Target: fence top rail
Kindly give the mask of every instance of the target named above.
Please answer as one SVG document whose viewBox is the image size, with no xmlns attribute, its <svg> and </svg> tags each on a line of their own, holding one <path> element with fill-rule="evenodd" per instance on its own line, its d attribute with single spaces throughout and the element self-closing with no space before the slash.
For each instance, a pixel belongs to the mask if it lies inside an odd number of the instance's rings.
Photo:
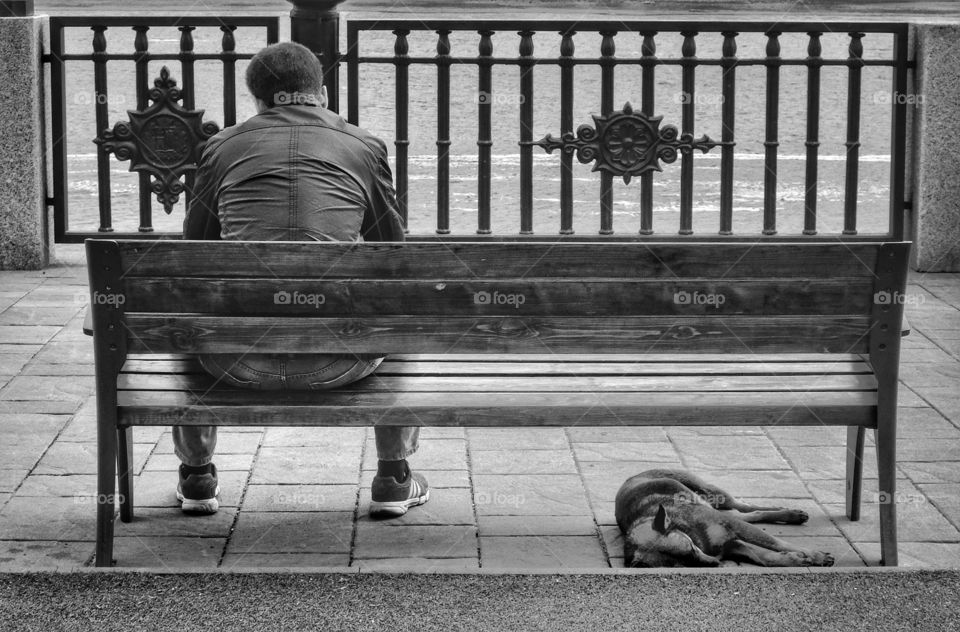
<svg viewBox="0 0 960 632">
<path fill-rule="evenodd" d="M 667 32 L 722 32 L 726 31 L 767 32 L 875 33 L 906 34 L 910 25 L 905 22 L 880 22 L 814 21 L 792 22 L 775 21 L 655 20 L 502 20 L 407 19 L 387 20 L 352 19 L 347 22 L 350 31 L 370 30 L 385 31 L 402 29 L 419 31 L 436 30 L 465 31 L 504 31 L 508 30 L 574 32 L 597 32 L 601 31 L 651 33 L 662 31 Z"/>
<path fill-rule="evenodd" d="M 51 28 L 97 26 L 116 27 L 139 26 L 164 27 L 197 26 L 262 26 L 273 23 L 279 23 L 279 16 L 269 15 L 226 15 L 218 16 L 181 14 L 177 15 L 95 16 L 50 16 Z"/>
</svg>

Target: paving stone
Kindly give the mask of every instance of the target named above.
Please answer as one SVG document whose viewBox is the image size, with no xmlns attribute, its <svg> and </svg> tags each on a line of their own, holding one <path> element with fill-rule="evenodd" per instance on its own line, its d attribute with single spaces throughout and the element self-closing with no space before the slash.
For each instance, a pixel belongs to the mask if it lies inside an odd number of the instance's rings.
<svg viewBox="0 0 960 632">
<path fill-rule="evenodd" d="M 898 440 L 902 438 L 928 439 L 935 438 L 945 438 L 956 439 L 960 438 L 960 429 L 939 412 L 932 408 L 913 408 L 898 410 L 898 417 L 897 432 Z"/>
<path fill-rule="evenodd" d="M 668 440 L 664 427 L 622 426 L 609 427 L 603 426 L 581 427 L 568 427 L 567 432 L 571 442 L 582 443 L 606 443 L 629 442 L 654 443 Z"/>
<path fill-rule="evenodd" d="M 33 353 L 5 353 L 0 350 L 0 371 L 6 376 L 10 377 L 18 375 L 21 371 L 28 363 L 32 358 Z M 0 349 L 4 347 L 9 348 L 9 345 L 0 345 Z"/>
<path fill-rule="evenodd" d="M 71 414 L 75 412 L 79 406 L 79 402 L 73 399 L 69 400 L 34 400 L 30 401 L 8 400 L 4 401 L 0 396 L 0 405 L 2 405 L 4 412 L 10 414 L 49 414 L 56 415 Z M 5 391 L 0 391 L 1 395 Z"/>
<path fill-rule="evenodd" d="M 614 525 L 605 525 L 600 528 L 601 539 L 607 554 L 610 559 L 611 566 L 616 567 L 624 567 L 623 557 L 624 553 L 623 548 L 623 536 L 618 526 Z"/>
<path fill-rule="evenodd" d="M 467 470 L 431 470 L 424 473 L 430 488 L 467 488 L 471 487 L 470 474 Z M 367 488 L 371 487 L 376 472 L 372 470 L 366 470 L 362 472 L 360 482 L 361 486 Z"/>
<path fill-rule="evenodd" d="M 74 497 L 76 502 L 83 502 L 83 499 L 96 497 L 97 483 L 95 475 L 55 475 L 31 474 L 25 478 L 17 492 L 17 496 L 58 497 Z"/>
<path fill-rule="evenodd" d="M 349 567 L 350 555 L 346 553 L 238 553 L 228 552 L 224 557 L 220 565 L 221 570 L 238 570 L 248 568 L 318 568 Z"/>
<path fill-rule="evenodd" d="M 771 470 L 782 470 L 790 467 L 767 436 L 713 436 L 706 442 L 703 437 L 695 436 L 674 435 L 671 431 L 670 435 L 688 468 L 694 471 L 706 469 L 725 469 L 729 467 L 730 455 L 736 455 L 740 467 L 744 469 Z"/>
<path fill-rule="evenodd" d="M 577 474 L 577 468 L 569 449 L 564 450 L 472 450 L 471 455 L 471 469 L 474 474 Z"/>
<path fill-rule="evenodd" d="M 249 472 L 253 464 L 254 454 L 224 454 L 214 456 L 214 462 L 219 472 L 224 471 L 238 471 Z M 165 471 L 174 472 L 178 471 L 181 461 L 173 454 L 151 454 L 142 471 Z M 146 444 L 135 444 L 135 446 Z"/>
<path fill-rule="evenodd" d="M 955 483 L 960 482 L 960 468 L 956 462 L 932 462 L 926 463 L 920 462 L 900 463 L 899 468 L 913 481 L 917 483 Z"/>
<path fill-rule="evenodd" d="M 650 442 L 582 443 L 571 443 L 577 461 L 639 461 L 672 463 L 678 460 L 678 454 L 673 445 L 668 441 L 654 443 Z"/>
<path fill-rule="evenodd" d="M 245 511 L 271 512 L 326 511 L 353 512 L 357 504 L 358 487 L 354 485 L 251 485 L 247 487 L 243 507 Z"/>
<path fill-rule="evenodd" d="M 253 454 L 259 447 L 261 434 L 257 433 L 240 433 L 220 430 L 217 434 L 216 455 L 237 454 Z M 156 443 L 155 454 L 174 454 L 174 448 L 171 431 L 165 431 Z"/>
<path fill-rule="evenodd" d="M 356 539 L 353 554 L 354 560 L 390 558 L 471 558 L 477 555 L 477 531 L 475 526 L 469 525 L 452 526 L 448 525 L 408 525 L 403 528 L 391 526 L 385 522 L 364 521 L 357 523 Z"/>
<path fill-rule="evenodd" d="M 0 400 L 32 401 L 33 400 L 71 402 L 74 406 L 73 410 L 94 392 L 94 381 L 92 376 L 72 376 L 68 379 L 60 376 L 26 376 L 22 375 L 12 379 L 9 383 L 0 393 Z"/>
<path fill-rule="evenodd" d="M 586 492 L 578 476 L 570 475 L 474 475 L 474 501 L 478 515 L 589 515 L 590 511 L 586 498 Z"/>
<path fill-rule="evenodd" d="M 897 507 L 898 539 L 902 541 L 960 542 L 960 533 L 930 502 L 900 502 Z M 879 504 L 864 502 L 861 508 L 860 521 L 853 522 L 844 517 L 844 505 L 828 505 L 824 506 L 846 537 L 854 542 L 879 542 L 880 537 L 879 520 Z"/>
<path fill-rule="evenodd" d="M 39 540 L 84 541 L 91 540 L 95 535 L 95 516 L 94 505 L 87 503 L 76 503 L 70 498 L 52 498 L 22 497 L 14 495 L 0 511 L 0 531 L 4 539 L 17 540 Z"/>
<path fill-rule="evenodd" d="M 917 486 L 920 492 L 924 494 L 935 506 L 954 526 L 960 529 L 960 484 L 922 484 Z"/>
<path fill-rule="evenodd" d="M 251 484 L 355 484 L 359 478 L 361 452 L 359 446 L 344 448 L 337 452 L 307 447 L 262 448 L 252 475 Z"/>
<path fill-rule="evenodd" d="M 134 477 L 134 507 L 156 507 L 179 508 L 181 504 L 176 497 L 176 488 L 179 479 L 177 473 L 170 471 L 154 470 L 143 472 L 139 475 Z M 218 470 L 218 480 L 221 490 L 219 498 L 220 507 L 238 507 L 248 475 L 248 472 L 223 470 Z"/>
<path fill-rule="evenodd" d="M 837 479 L 846 477 L 846 465 L 847 451 L 845 447 L 824 448 L 820 447 L 784 446 L 782 450 L 790 462 L 804 480 L 817 479 Z M 864 476 L 874 477 L 877 473 L 877 463 L 875 450 L 864 449 Z"/>
<path fill-rule="evenodd" d="M 0 492 L 12 492 L 18 488 L 29 472 L 30 468 L 20 468 L 0 469 Z"/>
<path fill-rule="evenodd" d="M 606 566 L 606 559 L 597 536 L 582 537 L 578 536 L 530 536 L 508 537 L 492 536 L 481 538 L 481 564 L 484 569 L 536 569 L 540 568 L 563 569 L 594 568 L 600 565 Z"/>
<path fill-rule="evenodd" d="M 322 427 L 271 427 L 266 430 L 262 443 L 263 447 L 306 446 L 326 446 L 333 447 L 342 446 L 346 447 L 354 444 L 363 445 L 368 429 L 360 427 L 350 427 L 344 428 L 332 427 L 328 428 Z"/>
<path fill-rule="evenodd" d="M 62 475 L 97 474 L 97 444 L 56 441 L 51 445 L 33 471 L 36 474 Z M 133 446 L 133 473 L 139 473 L 142 469 L 148 458 L 150 446 L 136 443 Z"/>
<path fill-rule="evenodd" d="M 435 439 L 466 439 L 466 428 L 462 427 L 422 427 L 420 434 L 420 439 L 429 441 Z"/>
<path fill-rule="evenodd" d="M 18 304 L 7 308 L 0 315 L 0 326 L 45 325 L 63 327 L 78 313 L 79 307 L 72 305 L 58 307 L 46 305 L 42 306 L 23 306 Z"/>
<path fill-rule="evenodd" d="M 415 470 L 446 470 L 467 469 L 466 448 L 466 441 L 461 439 L 438 439 L 429 441 L 421 441 L 417 451 L 407 459 Z M 374 440 L 372 436 L 368 440 L 363 462 L 363 470 L 375 470 L 377 466 L 377 454 Z"/>
<path fill-rule="evenodd" d="M 948 461 L 956 462 L 960 461 L 960 430 L 951 440 L 943 440 L 935 441 L 919 439 L 907 439 L 897 438 L 897 460 L 904 463 L 909 462 L 925 462 Z"/>
<path fill-rule="evenodd" d="M 616 525 L 615 512 L 615 503 L 613 499 L 601 501 L 591 497 L 591 505 L 593 509 L 595 522 L 599 525 Z"/>
<path fill-rule="evenodd" d="M 481 538 L 492 536 L 540 536 L 551 535 L 574 536 L 596 536 L 597 527 L 590 515 L 574 516 L 537 516 L 533 520 L 528 516 L 508 516 L 480 515 L 478 519 L 478 527 Z"/>
<path fill-rule="evenodd" d="M 846 446 L 846 428 L 840 427 L 818 427 L 814 428 L 802 427 L 768 427 L 767 431 L 769 436 L 779 446 L 825 446 L 829 447 Z M 907 409 L 912 411 L 917 409 Z"/>
<path fill-rule="evenodd" d="M 472 571 L 480 569 L 479 560 L 476 556 L 466 558 L 396 558 L 355 560 L 353 566 L 358 568 L 360 572 L 405 573 L 433 573 L 441 571 Z"/>
<path fill-rule="evenodd" d="M 125 536 L 165 536 L 214 537 L 228 537 L 238 511 L 234 508 L 221 507 L 217 513 L 212 515 L 186 515 L 177 507 L 134 507 L 134 519 L 127 524 L 118 520 L 115 524 L 115 534 Z"/>
<path fill-rule="evenodd" d="M 53 436 L 43 433 L 33 437 L 12 437 L 9 443 L 0 445 L 0 461 L 6 469 L 32 469 L 53 441 Z"/>
<path fill-rule="evenodd" d="M 62 379 L 67 379 L 78 376 L 90 378 L 95 375 L 95 367 L 92 362 L 89 364 L 63 364 L 41 363 L 32 360 L 28 365 L 24 367 L 20 375 L 25 376 L 56 376 Z"/>
<path fill-rule="evenodd" d="M 901 383 L 898 392 L 898 407 L 905 408 L 909 408 L 916 407 L 925 408 L 930 406 L 930 404 L 907 386 Z"/>
<path fill-rule="evenodd" d="M 524 449 L 564 449 L 568 447 L 568 441 L 563 428 L 467 428 L 467 435 L 472 450 Z"/>
<path fill-rule="evenodd" d="M 82 567 L 90 560 L 94 550 L 94 542 L 78 542 L 19 540 L 0 540 L 0 566 L 6 572 L 34 572 L 44 570 L 67 571 Z"/>
<path fill-rule="evenodd" d="M 796 474 L 790 471 L 759 471 L 730 469 L 712 471 L 707 478 L 708 482 L 721 488 L 739 497 L 745 497 L 785 499 L 808 498 L 810 495 L 803 482 Z"/>
<path fill-rule="evenodd" d="M 941 568 L 954 569 L 960 566 L 960 543 L 940 543 L 924 541 L 914 542 L 900 540 L 898 544 L 898 566 L 905 568 Z M 878 566 L 881 558 L 881 549 L 879 543 L 873 542 L 855 542 L 854 544 L 858 551 L 867 559 L 870 566 Z"/>
<path fill-rule="evenodd" d="M 386 525 L 400 527 L 411 525 L 476 525 L 472 501 L 472 494 L 468 488 L 431 489 L 430 499 L 423 505 L 412 509 L 404 516 L 382 522 Z M 360 489 L 358 524 L 371 521 L 368 515 L 368 508 L 371 502 L 371 492 L 369 488 Z"/>
<path fill-rule="evenodd" d="M 42 325 L 23 325 L 19 326 L 6 326 L 0 327 L 0 343 L 5 344 L 43 344 L 47 342 L 60 330 L 60 326 Z"/>
<path fill-rule="evenodd" d="M 227 554 L 270 553 L 334 553 L 349 554 L 353 529 L 353 512 L 256 512 L 242 511 L 227 548 Z"/>
<path fill-rule="evenodd" d="M 181 536 L 159 537 L 137 537 L 115 536 L 113 557 L 117 568 L 190 569 L 207 569 L 216 568 L 220 560 L 226 541 L 224 537 L 187 537 Z"/>
<path fill-rule="evenodd" d="M 822 504 L 844 504 L 846 500 L 846 479 L 829 480 L 823 479 L 821 480 L 810 480 L 806 482 L 808 488 L 815 499 Z M 863 480 L 862 491 L 862 497 L 866 500 L 874 500 L 878 497 L 879 487 L 879 481 L 875 477 Z M 908 485 L 909 481 L 904 477 L 898 475 L 898 488 Z"/>
</svg>

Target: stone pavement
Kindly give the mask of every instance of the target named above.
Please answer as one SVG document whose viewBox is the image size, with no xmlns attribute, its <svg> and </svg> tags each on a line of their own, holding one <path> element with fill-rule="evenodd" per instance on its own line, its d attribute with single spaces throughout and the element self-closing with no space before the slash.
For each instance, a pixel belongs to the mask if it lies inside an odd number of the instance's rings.
<svg viewBox="0 0 960 632">
<path fill-rule="evenodd" d="M 863 520 L 853 524 L 844 517 L 844 429 L 748 428 L 608 428 L 540 429 L 424 429 L 421 451 L 410 461 L 425 473 L 434 491 L 430 502 L 397 521 L 374 522 L 365 517 L 376 460 L 370 429 L 247 428 L 222 430 L 216 462 L 221 473 L 222 510 L 214 517 L 184 517 L 174 497 L 177 464 L 168 428 L 135 429 L 135 521 L 117 524 L 115 556 L 119 566 L 152 568 L 351 567 L 374 570 L 487 569 L 598 569 L 622 566 L 622 550 L 613 516 L 613 497 L 623 479 L 651 466 L 688 468 L 748 499 L 802 507 L 812 516 L 806 526 L 765 527 L 805 546 L 832 551 L 841 566 L 876 565 L 879 559 L 875 457 L 868 449 Z M 95 504 L 95 412 L 91 340 L 80 331 L 88 293 L 80 248 L 60 246 L 60 263 L 41 272 L 0 272 L 0 554 L 0 569 L 68 569 L 92 563 Z M 901 566 L 960 567 L 960 274 L 914 274 L 906 298 L 912 334 L 904 340 L 901 375 L 898 492 Z"/>
</svg>

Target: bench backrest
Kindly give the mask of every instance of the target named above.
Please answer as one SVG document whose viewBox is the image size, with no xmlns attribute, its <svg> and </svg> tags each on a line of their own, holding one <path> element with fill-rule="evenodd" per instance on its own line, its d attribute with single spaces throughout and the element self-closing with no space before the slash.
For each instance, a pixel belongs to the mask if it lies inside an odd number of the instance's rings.
<svg viewBox="0 0 960 632">
<path fill-rule="evenodd" d="M 412 242 L 398 243 L 123 241 L 87 240 L 94 333 L 101 352 L 176 353 L 316 352 L 335 353 L 768 353 L 874 353 L 891 345 L 897 349 L 910 243 L 462 243 Z"/>
</svg>

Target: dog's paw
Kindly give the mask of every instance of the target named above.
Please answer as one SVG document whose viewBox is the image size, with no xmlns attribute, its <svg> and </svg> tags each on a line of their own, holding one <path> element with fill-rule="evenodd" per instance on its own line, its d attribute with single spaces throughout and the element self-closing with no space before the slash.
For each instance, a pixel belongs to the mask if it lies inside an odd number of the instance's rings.
<svg viewBox="0 0 960 632">
<path fill-rule="evenodd" d="M 819 551 L 792 551 L 784 553 L 791 562 L 790 566 L 831 566 L 835 563 L 832 555 L 828 553 Z"/>
<path fill-rule="evenodd" d="M 783 522 L 786 524 L 802 524 L 806 523 L 810 516 L 805 511 L 797 509 L 784 509 L 784 515 Z"/>
</svg>

